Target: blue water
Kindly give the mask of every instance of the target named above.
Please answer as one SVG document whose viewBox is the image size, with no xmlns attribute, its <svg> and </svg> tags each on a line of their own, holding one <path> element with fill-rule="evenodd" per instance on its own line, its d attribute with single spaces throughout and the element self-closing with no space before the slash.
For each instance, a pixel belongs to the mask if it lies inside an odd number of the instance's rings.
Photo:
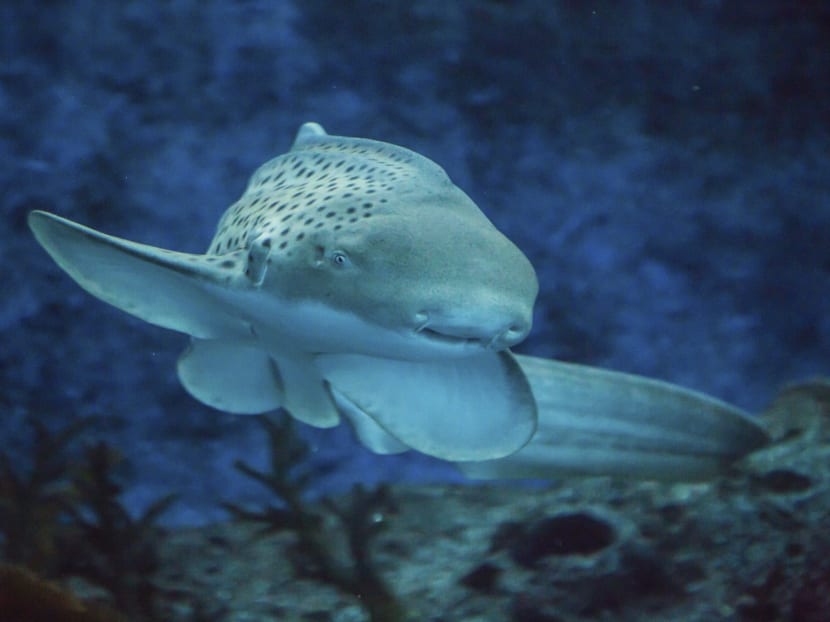
<svg viewBox="0 0 830 622">
<path fill-rule="evenodd" d="M 659 377 L 758 411 L 783 383 L 830 370 L 830 12 L 819 3 L 615 2 L 555 4 L 544 1 L 387 3 L 381 11 L 375 2 L 190 2 L 5 3 L 0 9 L 0 197 L 3 274 L 0 299 L 0 398 L 3 404 L 0 444 L 21 462 L 27 457 L 27 416 L 58 426 L 80 415 L 102 416 L 89 438 L 105 438 L 130 459 L 126 500 L 136 508 L 172 489 L 183 493 L 168 520 L 193 524 L 225 516 L 215 505 L 219 498 L 255 499 L 259 492 L 230 467 L 235 458 L 265 463 L 264 439 L 252 420 L 215 412 L 191 399 L 175 380 L 175 361 L 187 339 L 132 319 L 85 294 L 50 261 L 24 225 L 31 209 L 46 209 L 110 233 L 178 251 L 203 252 L 220 215 L 243 191 L 248 175 L 263 161 L 287 149 L 299 123 L 315 119 L 334 134 L 374 138 L 410 147 L 438 162 L 535 264 L 541 286 L 533 332 L 518 351 Z M 378 457 L 359 447 L 347 428 L 326 431 L 303 429 L 325 471 L 317 491 L 346 490 L 353 482 L 459 480 L 450 466 L 418 456 Z"/>
</svg>

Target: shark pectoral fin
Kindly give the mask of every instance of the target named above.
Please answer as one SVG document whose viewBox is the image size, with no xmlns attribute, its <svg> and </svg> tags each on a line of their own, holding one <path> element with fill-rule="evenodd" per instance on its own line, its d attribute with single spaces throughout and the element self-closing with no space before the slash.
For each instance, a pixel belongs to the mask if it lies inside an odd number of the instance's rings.
<svg viewBox="0 0 830 622">
<path fill-rule="evenodd" d="M 407 452 L 410 448 L 388 433 L 366 413 L 339 391 L 329 385 L 330 392 L 339 412 L 349 421 L 362 444 L 370 450 L 378 454 L 395 454 Z"/>
<path fill-rule="evenodd" d="M 225 311 L 218 299 L 210 294 L 210 288 L 222 278 L 229 278 L 233 270 L 230 266 L 223 272 L 206 256 L 174 252 L 113 237 L 46 212 L 33 211 L 29 216 L 28 222 L 37 240 L 59 265 L 85 290 L 104 301 L 153 324 L 203 338 L 245 334 L 244 326 Z M 237 263 L 228 257 L 226 264 Z"/>
<path fill-rule="evenodd" d="M 341 394 L 398 441 L 422 453 L 449 460 L 480 460 L 508 455 L 516 451 L 530 439 L 536 427 L 536 407 L 527 381 L 511 353 L 503 351 L 462 358 L 433 361 L 415 361 L 384 359 L 354 354 L 318 355 L 318 365 L 332 388 Z"/>
<path fill-rule="evenodd" d="M 220 410 L 236 414 L 258 414 L 279 408 L 283 404 L 284 395 L 278 369 L 265 351 L 254 343 L 235 340 L 210 340 L 192 339 L 189 347 L 179 358 L 177 368 L 179 379 L 188 392 L 199 401 Z"/>
<path fill-rule="evenodd" d="M 285 394 L 284 408 L 295 418 L 307 424 L 321 428 L 333 427 L 339 424 L 340 418 L 331 396 L 321 375 L 320 369 L 316 366 L 314 356 L 303 352 L 292 352 L 288 354 L 275 357 L 283 382 Z"/>
<path fill-rule="evenodd" d="M 741 410 L 709 396 L 660 381 L 627 374 L 532 357 L 518 356 L 518 360 L 530 383 L 539 408 L 539 427 L 536 435 L 523 449 L 505 459 L 462 463 L 459 468 L 468 476 L 478 478 L 535 478 L 546 479 L 568 475 L 601 475 L 660 480 L 699 480 L 713 476 L 729 464 L 767 443 L 769 439 L 761 426 Z"/>
</svg>

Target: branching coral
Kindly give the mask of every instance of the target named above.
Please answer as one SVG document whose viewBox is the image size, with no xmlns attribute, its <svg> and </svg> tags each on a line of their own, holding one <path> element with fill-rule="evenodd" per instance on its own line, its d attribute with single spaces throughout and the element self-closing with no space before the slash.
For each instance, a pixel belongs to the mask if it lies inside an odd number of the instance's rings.
<svg viewBox="0 0 830 622">
<path fill-rule="evenodd" d="M 122 459 L 115 451 L 104 443 L 99 443 L 87 449 L 84 464 L 74 478 L 77 498 L 74 503 L 66 507 L 76 531 L 75 537 L 70 540 L 64 571 L 79 575 L 104 588 L 112 595 L 115 605 L 134 620 L 155 620 L 158 589 L 152 579 L 159 567 L 158 543 L 159 531 L 154 523 L 174 500 L 176 495 L 168 495 L 155 502 L 135 520 L 118 499 L 123 489 L 115 480 L 114 469 Z"/>
<path fill-rule="evenodd" d="M 391 497 L 384 486 L 369 492 L 357 485 L 349 502 L 339 505 L 329 500 L 324 504 L 342 528 L 341 535 L 325 527 L 325 516 L 311 509 L 303 500 L 303 493 L 314 476 L 298 468 L 308 456 L 309 448 L 295 433 L 291 421 L 278 422 L 263 416 L 260 421 L 268 435 L 271 464 L 270 472 L 261 472 L 240 461 L 235 462 L 236 468 L 269 489 L 279 500 L 279 505 L 270 504 L 258 512 L 225 502 L 224 507 L 238 519 L 263 525 L 263 534 L 292 530 L 297 538 L 296 555 L 291 559 L 299 576 L 329 584 L 341 592 L 356 597 L 369 614 L 372 622 L 398 622 L 410 619 L 410 615 L 377 570 L 371 554 L 371 542 L 383 526 L 383 517 L 392 507 Z M 335 544 L 339 535 L 345 536 L 348 556 L 337 556 Z"/>
<path fill-rule="evenodd" d="M 73 492 L 68 474 L 72 463 L 69 446 L 91 423 L 89 418 L 80 419 L 56 433 L 52 433 L 37 419 L 31 418 L 30 422 L 33 429 L 32 458 L 28 469 L 16 464 L 6 453 L 0 452 L 0 531 L 4 538 L 3 556 L 7 561 L 24 565 L 43 574 L 54 574 L 57 559 L 56 542 L 61 524 L 59 520 L 64 508 L 71 503 Z"/>
<path fill-rule="evenodd" d="M 79 575 L 109 591 L 115 606 L 134 620 L 153 619 L 157 593 L 152 578 L 158 566 L 156 518 L 172 503 L 173 496 L 167 496 L 154 503 L 137 519 L 132 518 L 117 498 L 123 491 L 114 478 L 114 469 L 119 460 L 117 454 L 103 442 L 90 447 L 79 459 L 81 451 L 73 451 L 72 444 L 92 421 L 85 417 L 54 434 L 35 418 L 30 421 L 34 431 L 31 463 L 28 469 L 20 467 L 6 454 L 0 454 L 0 532 L 3 544 L 2 556 L 9 564 L 3 567 L 2 577 L 3 591 L 9 600 L 0 611 L 23 611 L 27 607 L 42 604 L 46 611 L 60 612 L 64 606 L 66 613 L 28 613 L 19 619 L 63 619 L 94 620 L 95 610 L 36 575 L 51 577 Z M 68 611 L 76 612 L 79 616 L 70 619 Z"/>
</svg>

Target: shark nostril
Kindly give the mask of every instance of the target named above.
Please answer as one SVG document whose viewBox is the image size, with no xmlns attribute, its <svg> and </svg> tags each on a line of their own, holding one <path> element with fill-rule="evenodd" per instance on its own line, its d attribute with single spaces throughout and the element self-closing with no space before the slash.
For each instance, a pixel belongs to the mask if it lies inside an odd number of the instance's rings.
<svg viewBox="0 0 830 622">
<path fill-rule="evenodd" d="M 526 325 L 516 323 L 509 326 L 500 334 L 500 341 L 509 345 L 512 345 L 521 341 L 527 334 L 528 330 Z"/>
</svg>

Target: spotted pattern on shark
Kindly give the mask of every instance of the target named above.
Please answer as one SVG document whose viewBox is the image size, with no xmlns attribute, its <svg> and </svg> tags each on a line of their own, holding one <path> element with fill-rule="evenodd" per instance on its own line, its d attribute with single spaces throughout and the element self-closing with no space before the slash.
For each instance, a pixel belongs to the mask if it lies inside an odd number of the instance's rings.
<svg viewBox="0 0 830 622">
<path fill-rule="evenodd" d="M 226 213 L 220 222 L 217 233 L 208 250 L 208 254 L 222 254 L 249 247 L 253 237 L 268 234 L 264 244 L 291 257 L 293 243 L 300 242 L 312 231 L 326 228 L 334 231 L 358 229 L 360 221 L 388 211 L 387 207 L 401 187 L 416 182 L 418 172 L 412 168 L 413 156 L 381 147 L 332 143 L 320 139 L 318 134 L 309 134 L 289 153 L 273 159 L 265 164 L 251 177 L 246 192 Z"/>
</svg>

